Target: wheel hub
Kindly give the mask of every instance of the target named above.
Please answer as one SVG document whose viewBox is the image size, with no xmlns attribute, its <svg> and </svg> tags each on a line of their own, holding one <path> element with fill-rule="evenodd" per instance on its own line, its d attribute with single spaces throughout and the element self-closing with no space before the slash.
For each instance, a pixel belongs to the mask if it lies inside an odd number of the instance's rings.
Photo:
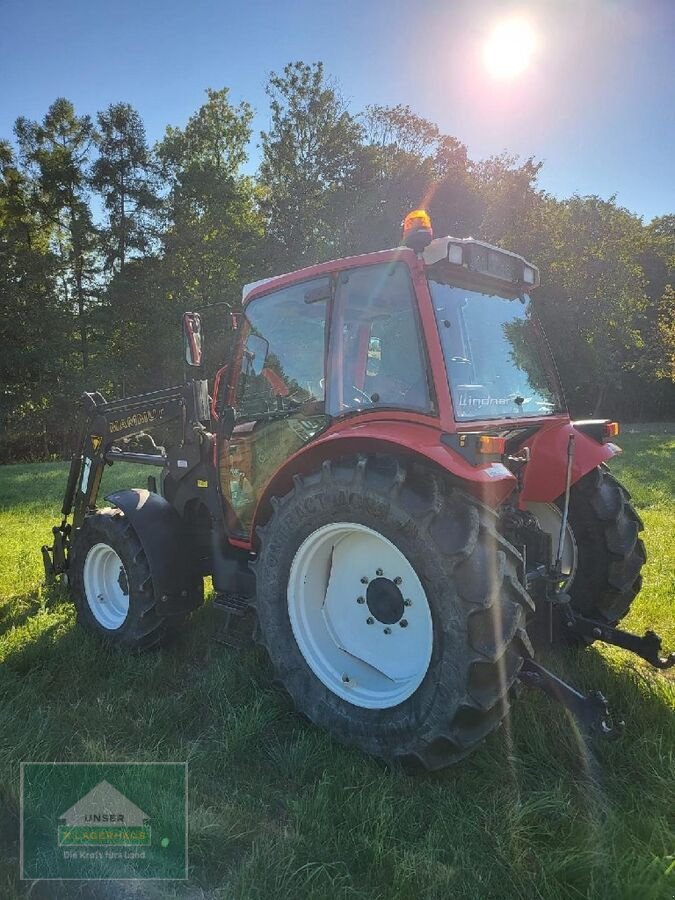
<svg viewBox="0 0 675 900">
<path fill-rule="evenodd" d="M 123 625 L 129 612 L 129 582 L 125 568 L 117 552 L 107 543 L 97 543 L 90 548 L 85 559 L 83 571 L 83 584 L 86 597 L 90 610 L 100 625 L 109 630 L 116 630 Z"/>
<path fill-rule="evenodd" d="M 404 598 L 398 586 L 391 580 L 385 577 L 378 577 L 369 583 L 366 594 L 366 602 L 369 610 L 374 618 L 380 622 L 388 625 L 396 623 L 402 618 L 404 610 Z"/>
<path fill-rule="evenodd" d="M 321 527 L 309 535 L 298 548 L 290 570 L 287 593 L 289 619 L 298 649 L 310 669 L 334 693 L 356 706 L 384 710 L 403 702 L 417 690 L 427 673 L 433 649 L 433 626 L 430 607 L 423 587 L 412 565 L 396 545 L 376 531 L 358 523 L 336 522 Z"/>
</svg>

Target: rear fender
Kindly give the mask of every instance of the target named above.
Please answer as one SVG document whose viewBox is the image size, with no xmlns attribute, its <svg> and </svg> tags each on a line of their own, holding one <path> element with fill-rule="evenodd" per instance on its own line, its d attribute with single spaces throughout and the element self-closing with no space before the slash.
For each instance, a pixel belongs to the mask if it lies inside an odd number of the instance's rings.
<svg viewBox="0 0 675 900">
<path fill-rule="evenodd" d="M 131 489 L 111 493 L 104 498 L 122 511 L 136 532 L 147 558 L 151 573 L 155 595 L 164 614 L 183 613 L 198 606 L 201 599 L 200 592 L 194 592 L 195 572 L 192 565 L 194 558 L 192 544 L 180 516 L 166 499 L 145 489 Z"/>
<path fill-rule="evenodd" d="M 525 467 L 523 481 L 522 502 L 553 502 L 565 492 L 567 450 L 570 433 L 575 435 L 573 466 L 572 471 L 572 485 L 578 481 L 594 468 L 621 452 L 620 448 L 612 443 L 600 443 L 574 427 L 574 423 L 562 422 L 543 427 L 523 444 L 530 450 L 530 459 Z"/>
<path fill-rule="evenodd" d="M 516 478 L 501 463 L 491 462 L 478 467 L 472 465 L 455 451 L 440 441 L 443 432 L 439 429 L 416 423 L 380 422 L 355 425 L 347 429 L 343 427 L 336 433 L 328 433 L 291 456 L 274 474 L 261 495 L 256 509 L 252 532 L 255 536 L 255 526 L 264 524 L 271 512 L 271 498 L 283 496 L 292 488 L 294 474 L 308 474 L 318 470 L 324 461 L 354 456 L 358 454 L 390 454 L 400 458 L 415 459 L 444 471 L 466 491 L 492 507 L 496 507 L 506 499 L 516 486 Z"/>
</svg>

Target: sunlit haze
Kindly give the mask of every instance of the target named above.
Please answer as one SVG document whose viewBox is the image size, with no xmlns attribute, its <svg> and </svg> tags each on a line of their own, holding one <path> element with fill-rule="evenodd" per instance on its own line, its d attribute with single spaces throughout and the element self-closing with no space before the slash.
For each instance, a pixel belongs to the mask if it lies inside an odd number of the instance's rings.
<svg viewBox="0 0 675 900">
<path fill-rule="evenodd" d="M 511 79 L 519 76 L 526 72 L 530 65 L 537 46 L 537 37 L 532 27 L 527 21 L 520 19 L 514 19 L 497 23 L 492 30 L 483 46 L 483 56 L 488 72 L 497 79 Z"/>
</svg>

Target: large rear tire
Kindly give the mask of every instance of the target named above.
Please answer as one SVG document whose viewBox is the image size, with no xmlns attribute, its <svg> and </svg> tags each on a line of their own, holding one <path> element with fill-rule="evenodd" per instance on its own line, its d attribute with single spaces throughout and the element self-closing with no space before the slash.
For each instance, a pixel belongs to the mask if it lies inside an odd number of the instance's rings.
<svg viewBox="0 0 675 900">
<path fill-rule="evenodd" d="M 508 711 L 508 698 L 524 659 L 531 651 L 524 626 L 533 604 L 517 577 L 522 561 L 516 550 L 497 533 L 494 513 L 462 492 L 449 487 L 435 473 L 380 456 L 324 463 L 320 472 L 295 480 L 293 491 L 274 503 L 270 521 L 258 532 L 261 544 L 256 568 L 258 617 L 263 640 L 277 674 L 299 711 L 343 743 L 388 760 L 436 770 L 461 759 L 498 726 Z"/>
<path fill-rule="evenodd" d="M 572 487 L 570 494 L 569 523 L 575 539 L 578 555 L 577 568 L 569 592 L 573 609 L 579 613 L 615 625 L 627 614 L 642 585 L 641 570 L 647 559 L 645 547 L 639 535 L 643 528 L 643 523 L 630 502 L 630 494 L 611 474 L 604 465 L 590 472 Z"/>
<path fill-rule="evenodd" d="M 158 610 L 150 569 L 147 558 L 137 534 L 121 510 L 105 507 L 86 517 L 74 540 L 69 569 L 71 592 L 75 604 L 80 625 L 106 642 L 139 652 L 152 649 L 168 641 L 185 618 L 181 616 L 162 616 Z M 192 590 L 203 595 L 203 580 L 196 579 Z"/>
</svg>

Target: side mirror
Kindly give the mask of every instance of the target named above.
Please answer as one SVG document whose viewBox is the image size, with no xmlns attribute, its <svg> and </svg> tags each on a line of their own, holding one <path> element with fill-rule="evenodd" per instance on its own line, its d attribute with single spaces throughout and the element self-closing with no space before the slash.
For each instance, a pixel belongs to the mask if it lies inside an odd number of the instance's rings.
<svg viewBox="0 0 675 900">
<path fill-rule="evenodd" d="M 246 375 L 260 375 L 264 367 L 269 347 L 269 342 L 264 338 L 258 335 L 250 334 L 247 338 L 243 353 L 242 364 L 242 372 Z"/>
<path fill-rule="evenodd" d="M 201 318 L 198 313 L 190 312 L 185 312 L 182 317 L 184 350 L 185 362 L 188 366 L 195 367 L 201 366 L 202 360 L 202 337 Z"/>
</svg>

